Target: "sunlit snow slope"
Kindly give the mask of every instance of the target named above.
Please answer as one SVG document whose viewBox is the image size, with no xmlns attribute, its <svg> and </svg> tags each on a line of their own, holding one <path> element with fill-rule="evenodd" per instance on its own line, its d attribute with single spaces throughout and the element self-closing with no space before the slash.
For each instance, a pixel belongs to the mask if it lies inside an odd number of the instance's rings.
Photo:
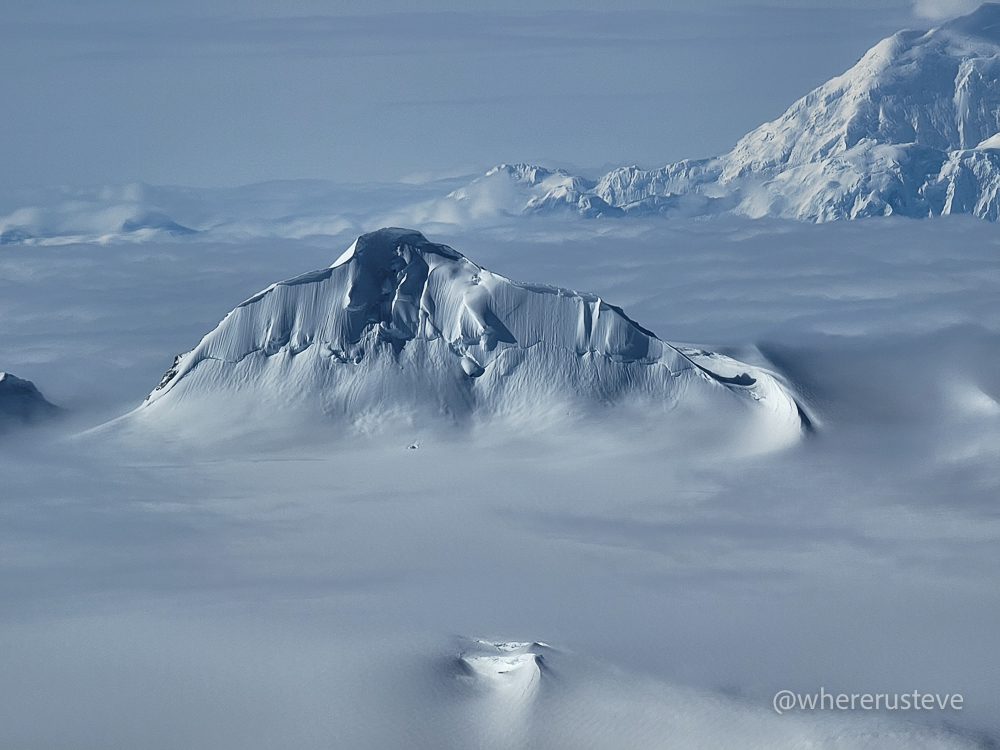
<svg viewBox="0 0 1000 750">
<path fill-rule="evenodd" d="M 136 416 L 224 414 L 235 426 L 237 414 L 287 415 L 299 412 L 330 416 L 362 428 L 385 423 L 411 423 L 420 417 L 441 417 L 453 422 L 498 415 L 540 425 L 553 417 L 614 404 L 653 403 L 664 413 L 676 407 L 694 408 L 698 414 L 748 419 L 762 429 L 754 439 L 783 444 L 800 435 L 804 420 L 794 398 L 771 374 L 720 355 L 669 345 L 599 297 L 548 286 L 517 283 L 482 268 L 449 247 L 430 242 L 415 230 L 385 229 L 359 237 L 331 267 L 277 283 L 240 304 L 190 352 L 179 356 Z"/>
</svg>

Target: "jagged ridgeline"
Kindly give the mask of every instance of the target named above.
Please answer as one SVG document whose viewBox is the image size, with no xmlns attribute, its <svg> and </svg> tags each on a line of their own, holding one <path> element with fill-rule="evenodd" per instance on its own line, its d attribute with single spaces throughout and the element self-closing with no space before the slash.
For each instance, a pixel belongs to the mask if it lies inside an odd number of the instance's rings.
<svg viewBox="0 0 1000 750">
<path fill-rule="evenodd" d="M 661 416 L 680 404 L 732 408 L 764 421 L 782 441 L 798 436 L 803 428 L 801 412 L 789 391 L 770 373 L 717 354 L 669 345 L 597 296 L 544 285 L 518 283 L 480 267 L 448 246 L 433 243 L 414 230 L 385 229 L 359 237 L 333 266 L 274 284 L 239 305 L 191 351 L 177 357 L 139 413 L 161 414 L 190 405 L 215 409 L 229 397 L 241 397 L 241 409 L 265 413 L 301 409 L 352 424 L 374 420 L 440 418 L 452 422 L 503 415 L 541 424 L 548 414 L 617 405 L 636 398 L 662 406 Z"/>
<path fill-rule="evenodd" d="M 22 206 L 0 219 L 0 245 L 80 241 L 155 241 L 203 238 L 243 241 L 249 235 L 288 237 L 337 234 L 367 222 L 359 217 L 394 215 L 416 224 L 451 224 L 470 227 L 526 215 L 570 215 L 602 220 L 631 216 L 706 217 L 724 215 L 776 217 L 816 222 L 890 215 L 921 218 L 962 213 L 997 222 L 1000 213 L 1000 5 L 991 3 L 929 31 L 902 30 L 873 46 L 854 66 L 794 102 L 783 114 L 745 134 L 728 153 L 710 158 L 685 160 L 652 169 L 624 165 L 594 179 L 532 164 L 501 164 L 461 186 L 367 192 L 364 206 L 352 203 L 355 190 L 316 181 L 267 183 L 226 190 L 161 187 L 138 184 L 88 191 L 56 189 L 38 197 L 40 204 Z"/>
</svg>

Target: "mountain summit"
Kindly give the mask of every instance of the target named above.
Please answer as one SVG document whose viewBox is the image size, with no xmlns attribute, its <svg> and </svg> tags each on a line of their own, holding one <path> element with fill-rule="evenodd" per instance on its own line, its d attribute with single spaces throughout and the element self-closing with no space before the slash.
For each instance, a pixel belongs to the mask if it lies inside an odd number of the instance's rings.
<svg viewBox="0 0 1000 750">
<path fill-rule="evenodd" d="M 152 417 L 178 411 L 198 415 L 210 410 L 271 415 L 300 411 L 326 415 L 348 425 L 414 423 L 428 417 L 454 422 L 503 416 L 521 423 L 542 424 L 550 416 L 638 400 L 659 406 L 662 414 L 680 405 L 749 415 L 766 426 L 770 440 L 787 441 L 803 430 L 798 405 L 783 385 L 768 372 L 716 354 L 670 345 L 597 296 L 544 285 L 518 283 L 480 267 L 450 247 L 431 242 L 414 230 L 391 228 L 360 236 L 332 266 L 271 285 L 238 306 L 192 350 L 178 357 L 138 413 Z"/>
<path fill-rule="evenodd" d="M 592 183 L 562 172 L 541 181 L 538 174 L 554 174 L 530 165 L 496 168 L 450 197 L 456 201 L 487 192 L 487 183 L 511 180 L 521 192 L 520 213 L 569 207 L 586 216 L 628 213 L 704 214 L 733 213 L 755 217 L 772 216 L 817 221 L 884 215 L 919 217 L 964 213 L 995 221 L 1000 217 L 1000 3 L 987 3 L 974 12 L 929 31 L 901 31 L 875 45 L 854 66 L 796 101 L 784 114 L 744 135 L 730 152 L 715 158 L 680 162 L 651 170 L 629 167 L 615 169 Z"/>
</svg>

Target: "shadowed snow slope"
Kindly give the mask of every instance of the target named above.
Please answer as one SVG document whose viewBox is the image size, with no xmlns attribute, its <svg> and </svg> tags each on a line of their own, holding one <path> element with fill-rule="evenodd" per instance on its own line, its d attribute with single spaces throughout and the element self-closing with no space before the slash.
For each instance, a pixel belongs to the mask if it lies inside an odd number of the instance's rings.
<svg viewBox="0 0 1000 750">
<path fill-rule="evenodd" d="M 471 417 L 501 416 L 536 425 L 554 417 L 627 400 L 718 420 L 731 427 L 744 418 L 755 428 L 753 443 L 784 444 L 799 436 L 803 422 L 796 402 L 771 374 L 720 355 L 666 344 L 601 298 L 554 287 L 517 283 L 481 268 L 451 248 L 429 242 L 418 231 L 385 229 L 359 237 L 333 266 L 272 285 L 239 305 L 191 351 L 179 356 L 136 415 L 145 420 L 179 414 L 233 413 L 218 406 L 222 397 L 235 399 L 227 405 L 269 416 L 324 413 L 363 429 L 383 423 L 406 424 L 421 416 L 437 416 L 456 423 Z"/>
<path fill-rule="evenodd" d="M 652 169 L 624 165 L 594 180 L 532 164 L 501 164 L 480 175 L 449 178 L 421 184 L 341 185 L 314 180 L 280 181 L 223 189 L 169 187 L 135 184 L 114 187 L 0 191 L 0 244 L 100 243 L 206 239 L 243 242 L 250 237 L 349 236 L 373 226 L 389 224 L 491 226 L 510 216 L 566 215 L 602 219 L 636 215 L 780 217 L 813 222 L 891 215 L 919 218 L 964 213 L 995 222 L 1000 215 L 1000 3 L 987 3 L 972 13 L 928 31 L 902 30 L 876 44 L 850 69 L 806 94 L 779 116 L 744 135 L 729 152 L 709 159 L 685 160 Z"/>
<path fill-rule="evenodd" d="M 57 414 L 60 410 L 48 401 L 44 397 L 33 383 L 4 372 L 0 372 L 0 432 L 14 426 L 42 421 Z"/>
</svg>

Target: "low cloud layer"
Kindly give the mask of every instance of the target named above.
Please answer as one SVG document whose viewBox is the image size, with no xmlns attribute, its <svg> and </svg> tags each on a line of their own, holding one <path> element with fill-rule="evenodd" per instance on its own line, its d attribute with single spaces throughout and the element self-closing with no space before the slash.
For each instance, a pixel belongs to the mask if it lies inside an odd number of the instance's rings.
<svg viewBox="0 0 1000 750">
<path fill-rule="evenodd" d="M 995 447 L 1000 439 L 1000 396 L 995 226 L 972 220 L 888 221 L 812 225 L 767 221 L 579 223 L 570 228 L 521 220 L 493 229 L 433 236 L 501 274 L 593 291 L 665 338 L 723 348 L 742 358 L 764 357 L 787 376 L 817 417 L 819 431 L 796 449 L 769 456 L 736 457 L 704 421 L 678 414 L 641 427 L 619 417 L 529 434 L 486 428 L 456 437 L 414 425 L 374 439 L 342 440 L 338 428 L 283 431 L 277 419 L 254 442 L 182 441 L 168 430 L 51 441 L 51 434 L 4 443 L 0 463 L 5 486 L 0 521 L 3 668 L 0 672 L 0 744 L 76 747 L 210 745 L 221 748 L 383 746 L 505 747 L 513 736 L 542 747 L 659 747 L 666 735 L 686 746 L 968 747 L 968 737 L 996 736 L 995 683 L 998 523 Z M 1 366 L 30 378 L 70 413 L 69 430 L 91 426 L 139 405 L 177 352 L 189 348 L 233 306 L 270 282 L 333 262 L 351 238 L 217 243 L 198 241 L 137 245 L 7 246 L 0 255 Z M 962 692 L 967 704 L 961 714 L 915 716 L 936 727 L 881 718 L 772 714 L 769 699 L 778 689 L 817 690 Z M 528 712 L 509 712 L 503 695 L 457 669 L 457 635 L 551 643 L 550 667 Z"/>
</svg>

